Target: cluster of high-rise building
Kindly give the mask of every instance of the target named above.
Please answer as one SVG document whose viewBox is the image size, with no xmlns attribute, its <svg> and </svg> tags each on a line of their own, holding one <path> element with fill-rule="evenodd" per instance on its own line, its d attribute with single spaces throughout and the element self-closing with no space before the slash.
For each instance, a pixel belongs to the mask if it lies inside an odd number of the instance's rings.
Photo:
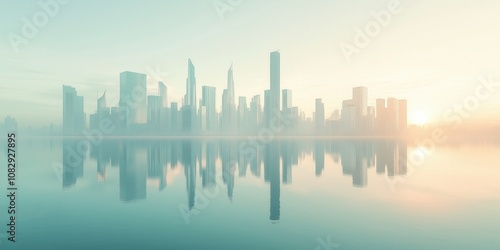
<svg viewBox="0 0 500 250">
<path fill-rule="evenodd" d="M 384 99 L 376 99 L 376 106 L 368 106 L 368 89 L 365 87 L 354 87 L 352 94 L 352 99 L 342 101 L 342 110 L 335 110 L 328 119 L 325 120 L 324 112 L 324 105 L 321 99 L 316 99 L 315 123 L 316 129 L 333 134 L 360 135 L 391 135 L 404 133 L 407 127 L 407 101 L 403 99 L 399 100 L 394 98 L 387 98 L 387 108 Z"/>
<path fill-rule="evenodd" d="M 222 92 L 221 107 L 217 106 L 216 87 L 202 86 L 201 98 L 197 98 L 196 87 L 196 71 L 192 61 L 188 59 L 188 75 L 186 79 L 186 91 L 182 103 L 169 102 L 167 86 L 162 82 L 158 82 L 158 95 L 147 95 L 147 75 L 133 72 L 121 72 L 120 77 L 120 98 L 118 107 L 108 107 L 106 101 L 106 92 L 97 99 L 97 111 L 90 115 L 90 129 L 98 129 L 103 121 L 114 125 L 114 133 L 187 134 L 253 134 L 270 127 L 274 134 L 369 135 L 375 134 L 392 135 L 404 132 L 406 128 L 406 100 L 387 99 L 387 106 L 384 100 L 377 98 L 376 107 L 368 106 L 368 91 L 366 87 L 357 87 L 353 89 L 352 99 L 343 101 L 341 110 L 335 110 L 328 118 L 322 98 L 315 100 L 315 109 L 312 120 L 299 111 L 298 107 L 292 105 L 292 89 L 281 89 L 280 51 L 270 53 L 270 88 L 264 91 L 262 103 L 260 94 L 248 99 L 244 96 L 236 97 L 233 65 L 228 69 L 227 86 Z M 77 134 L 85 127 L 86 121 L 83 106 L 83 97 L 77 95 L 76 89 L 64 85 L 63 126 L 65 135 Z"/>
</svg>

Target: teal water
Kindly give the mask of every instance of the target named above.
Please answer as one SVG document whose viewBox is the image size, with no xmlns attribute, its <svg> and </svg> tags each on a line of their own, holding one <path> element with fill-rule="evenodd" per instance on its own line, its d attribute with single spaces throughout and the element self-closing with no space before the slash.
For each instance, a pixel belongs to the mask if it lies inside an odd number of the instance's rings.
<svg viewBox="0 0 500 250">
<path fill-rule="evenodd" d="M 5 233 L 0 233 L 0 249 L 500 249 L 500 145 L 461 145 L 445 146 L 430 150 L 395 141 L 282 140 L 278 141 L 212 140 L 108 140 L 96 143 L 83 140 L 33 139 L 20 137 L 18 144 L 18 219 L 16 243 L 7 242 Z M 7 202 L 2 198 L 0 211 L 2 225 L 7 223 Z M 0 184 L 5 191 L 6 184 L 3 171 Z M 1 162 L 7 161 L 2 153 Z"/>
</svg>

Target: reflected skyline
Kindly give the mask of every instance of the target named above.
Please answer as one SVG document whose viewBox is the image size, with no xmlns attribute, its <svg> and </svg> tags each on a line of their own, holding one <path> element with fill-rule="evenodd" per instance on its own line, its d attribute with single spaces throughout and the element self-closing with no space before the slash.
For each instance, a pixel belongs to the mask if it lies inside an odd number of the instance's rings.
<svg viewBox="0 0 500 250">
<path fill-rule="evenodd" d="M 423 149 L 411 142 L 392 140 L 370 140 L 292 139 L 288 138 L 255 145 L 254 154 L 239 154 L 239 145 L 246 140 L 167 140 L 105 139 L 99 144 L 93 145 L 87 141 L 47 139 L 33 139 L 19 144 L 21 154 L 33 156 L 24 158 L 20 170 L 23 177 L 23 203 L 20 232 L 35 240 L 25 241 L 23 245 L 35 250 L 37 244 L 50 245 L 49 232 L 37 232 L 42 224 L 52 231 L 62 227 L 64 232 L 63 242 L 55 242 L 59 248 L 73 241 L 74 231 L 96 230 L 96 240 L 107 245 L 122 245 L 128 250 L 140 245 L 153 249 L 158 246 L 187 246 L 196 249 L 207 245 L 213 248 L 233 249 L 242 244 L 249 247 L 242 249 L 280 249 L 284 245 L 288 249 L 314 249 L 318 237 L 325 239 L 329 235 L 345 249 L 367 249 L 373 247 L 381 249 L 441 249 L 451 246 L 480 246 L 478 248 L 497 245 L 495 234 L 498 230 L 496 212 L 499 206 L 498 161 L 499 143 L 482 145 L 452 144 L 439 148 L 421 165 L 416 165 L 413 158 Z M 220 239 L 229 236 L 232 240 L 229 248 L 221 247 Z M 442 229 L 451 225 L 460 225 L 452 235 Z M 126 236 L 118 240 L 109 237 L 109 231 Z M 407 245 L 416 237 L 426 239 L 414 245 Z M 193 237 L 203 237 L 207 235 L 207 241 L 192 241 Z M 95 243 L 86 241 L 83 248 L 89 248 Z M 359 241 L 360 233 L 367 240 Z M 456 243 L 457 234 L 462 241 Z M 484 233 L 474 234 L 483 228 Z"/>
<path fill-rule="evenodd" d="M 399 140 L 360 141 L 346 140 L 318 140 L 314 141 L 286 140 L 275 140 L 253 149 L 255 153 L 250 156 L 239 153 L 238 148 L 241 141 L 233 140 L 105 140 L 99 145 L 90 145 L 89 158 L 79 159 L 76 154 L 78 146 L 77 141 L 65 139 L 63 143 L 63 160 L 64 164 L 63 189 L 71 189 L 83 175 L 84 160 L 96 161 L 94 166 L 97 170 L 97 180 L 105 182 L 108 177 L 108 168 L 119 168 L 119 199 L 123 202 L 131 202 L 147 199 L 147 187 L 152 179 L 158 186 L 158 192 L 168 188 L 169 175 L 177 168 L 181 168 L 186 185 L 185 201 L 189 210 L 197 208 L 197 190 L 212 189 L 219 185 L 224 188 L 226 197 L 230 201 L 236 198 L 238 179 L 255 177 L 268 186 L 270 197 L 269 204 L 270 208 L 269 219 L 273 224 L 281 220 L 281 188 L 285 185 L 293 185 L 293 172 L 303 161 L 307 155 L 313 155 L 314 167 L 309 169 L 318 179 L 322 176 L 325 168 L 335 167 L 325 164 L 325 157 L 329 157 L 341 167 L 343 178 L 351 179 L 353 188 L 365 188 L 369 186 L 367 171 L 371 168 L 375 168 L 378 175 L 385 175 L 390 178 L 407 175 L 407 142 Z M 220 175 L 222 183 L 217 183 Z M 201 187 L 197 187 L 197 183 L 201 183 Z"/>
</svg>

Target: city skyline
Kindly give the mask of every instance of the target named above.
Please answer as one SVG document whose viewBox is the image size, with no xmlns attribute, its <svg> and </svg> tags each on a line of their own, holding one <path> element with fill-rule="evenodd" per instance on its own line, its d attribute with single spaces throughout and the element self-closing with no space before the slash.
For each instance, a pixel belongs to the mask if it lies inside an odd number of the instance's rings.
<svg viewBox="0 0 500 250">
<path fill-rule="evenodd" d="M 387 97 L 387 105 L 385 99 L 376 99 L 376 106 L 368 106 L 368 89 L 362 86 L 353 88 L 351 99 L 342 101 L 342 108 L 334 110 L 329 115 L 325 111 L 323 100 L 319 98 L 315 99 L 316 106 L 312 118 L 306 116 L 299 106 L 293 106 L 293 89 L 281 89 L 281 55 L 279 51 L 270 52 L 270 70 L 269 89 L 263 91 L 264 101 L 262 106 L 259 94 L 252 97 L 249 104 L 246 96 L 239 96 L 236 107 L 235 86 L 233 64 L 229 67 L 227 78 L 227 88 L 222 91 L 220 107 L 217 103 L 216 87 L 203 85 L 201 98 L 197 98 L 196 83 L 196 68 L 192 60 L 188 59 L 188 74 L 186 80 L 186 92 L 181 104 L 173 101 L 169 104 L 167 95 L 169 87 L 159 80 L 157 84 L 157 94 L 148 95 L 146 80 L 146 74 L 127 71 L 120 73 L 120 97 L 119 106 L 107 106 L 106 92 L 96 100 L 96 111 L 90 115 L 89 124 L 87 124 L 86 112 L 84 108 L 84 98 L 77 95 L 76 89 L 63 85 L 63 121 L 72 121 L 63 124 L 63 135 L 77 136 L 83 134 L 87 127 L 92 131 L 110 130 L 105 135 L 142 135 L 149 134 L 166 135 L 175 135 L 181 132 L 185 135 L 218 134 L 257 134 L 268 133 L 284 135 L 345 135 L 354 136 L 377 135 L 381 136 L 406 135 L 408 121 L 407 100 Z M 66 98 L 69 89 L 72 98 Z M 74 117 L 83 117 L 75 121 Z"/>
<path fill-rule="evenodd" d="M 0 63 L 3 90 L 0 94 L 0 105 L 16 106 L 15 112 L 0 110 L 0 117 L 15 115 L 21 127 L 35 127 L 62 123 L 58 110 L 60 84 L 72 85 L 88 100 L 107 89 L 109 105 L 119 101 L 117 72 L 127 71 L 142 72 L 148 75 L 148 86 L 154 86 L 159 79 L 170 86 L 169 99 L 180 102 L 185 93 L 184 83 L 186 79 L 185 59 L 190 58 L 197 64 L 197 92 L 201 94 L 201 85 L 207 85 L 222 90 L 227 82 L 225 71 L 234 62 L 235 81 L 239 86 L 234 95 L 252 97 L 268 86 L 268 65 L 261 63 L 269 57 L 267 52 L 279 49 L 282 53 L 282 89 L 293 89 L 295 102 L 311 117 L 316 105 L 309 100 L 319 97 L 323 98 L 326 111 L 341 108 L 341 103 L 326 100 L 347 100 L 352 87 L 367 86 L 374 98 L 396 96 L 409 101 L 409 123 L 439 122 L 447 110 L 463 100 L 463 96 L 471 93 L 482 75 L 491 75 L 497 80 L 500 73 L 496 67 L 500 53 L 497 45 L 500 41 L 495 25 L 499 21 L 495 9 L 500 3 L 488 0 L 473 4 L 463 0 L 456 1 L 420 2 L 400 0 L 400 14 L 394 14 L 389 24 L 358 54 L 353 54 L 351 62 L 347 62 L 339 45 L 344 43 L 352 45 L 358 28 L 362 30 L 368 22 L 378 20 L 372 15 L 388 9 L 388 1 L 319 2 L 297 1 L 279 1 L 253 1 L 239 5 L 221 19 L 211 3 L 153 1 L 147 6 L 131 3 L 118 5 L 109 3 L 73 2 L 61 6 L 57 15 L 26 44 L 21 44 L 16 54 L 7 36 L 12 33 L 19 34 L 24 24 L 22 17 L 29 18 L 42 9 L 36 1 L 10 2 L 1 17 L 6 19 L 0 30 L 6 37 L 0 41 L 0 49 L 5 57 Z M 498 90 L 490 99 L 484 101 L 471 120 L 493 122 L 499 121 Z M 95 110 L 95 102 L 86 102 L 86 110 Z M 144 10 L 137 16 L 127 15 L 140 7 Z M 115 9 L 113 15 L 115 22 L 110 22 L 108 9 Z M 78 36 L 66 36 L 71 29 L 80 32 Z M 286 13 L 299 13 L 297 17 Z M 166 14 L 170 21 L 163 21 Z M 256 10 L 261 16 L 254 16 Z"/>
</svg>

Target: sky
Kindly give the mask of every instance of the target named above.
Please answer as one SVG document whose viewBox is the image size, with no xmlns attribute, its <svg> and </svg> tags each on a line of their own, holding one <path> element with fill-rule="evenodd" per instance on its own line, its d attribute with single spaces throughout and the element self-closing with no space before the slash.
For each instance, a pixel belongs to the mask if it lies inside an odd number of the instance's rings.
<svg viewBox="0 0 500 250">
<path fill-rule="evenodd" d="M 132 71 L 148 74 L 148 93 L 155 94 L 157 80 L 165 82 L 169 90 L 169 101 L 181 102 L 185 89 L 185 80 L 187 76 L 187 62 L 190 57 L 196 68 L 198 99 L 203 85 L 217 87 L 217 106 L 220 111 L 222 90 L 227 86 L 227 69 L 234 63 L 235 96 L 246 96 L 247 100 L 269 88 L 269 53 L 278 49 L 281 53 L 281 88 L 293 90 L 293 104 L 305 112 L 306 116 L 312 116 L 315 98 L 323 98 L 326 116 L 342 106 L 342 100 L 351 99 L 352 87 L 368 86 L 369 105 L 374 105 L 376 98 L 394 97 L 408 100 L 409 123 L 422 123 L 426 121 L 439 121 L 455 105 L 470 101 L 480 83 L 479 78 L 492 76 L 493 82 L 500 81 L 500 34 L 498 26 L 500 22 L 500 2 L 495 0 L 436 0 L 432 1 L 396 0 L 327 0 L 308 1 L 304 0 L 178 0 L 164 1 L 160 0 L 134 1 L 60 0 L 59 9 L 43 20 L 44 7 L 39 4 L 56 0 L 37 0 L 15 1 L 0 0 L 0 118 L 10 115 L 16 118 L 21 127 L 62 123 L 62 85 L 72 85 L 85 99 L 85 112 L 89 114 L 95 112 L 97 95 L 106 91 L 109 106 L 118 106 L 119 72 Z M 500 86 L 497 86 L 471 110 L 469 119 L 492 122 L 500 120 Z M 399 4 L 399 11 L 390 14 L 390 19 L 375 33 L 347 59 L 342 48 L 356 45 L 355 40 L 358 28 L 364 30 L 378 20 L 373 13 L 389 13 L 389 4 Z M 24 20 L 39 19 L 38 33 L 30 37 L 23 36 Z M 16 35 L 26 40 L 16 46 L 10 41 Z M 228 10 L 221 14 L 214 3 Z"/>
</svg>

